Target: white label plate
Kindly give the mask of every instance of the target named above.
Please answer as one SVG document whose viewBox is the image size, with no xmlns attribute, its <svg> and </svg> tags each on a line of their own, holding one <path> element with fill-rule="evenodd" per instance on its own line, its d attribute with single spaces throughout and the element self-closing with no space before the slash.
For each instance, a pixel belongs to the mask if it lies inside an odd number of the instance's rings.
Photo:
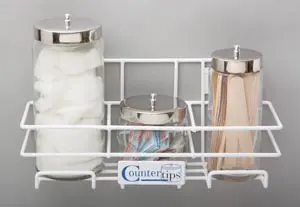
<svg viewBox="0 0 300 207">
<path fill-rule="evenodd" d="M 185 161 L 118 161 L 118 183 L 121 185 L 185 185 Z"/>
</svg>

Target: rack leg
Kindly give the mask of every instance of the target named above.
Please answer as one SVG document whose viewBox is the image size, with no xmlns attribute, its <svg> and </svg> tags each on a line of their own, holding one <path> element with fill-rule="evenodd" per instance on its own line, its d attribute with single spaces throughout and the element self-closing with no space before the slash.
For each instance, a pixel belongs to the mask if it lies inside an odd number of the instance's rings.
<svg viewBox="0 0 300 207">
<path fill-rule="evenodd" d="M 268 186 L 268 181 L 269 179 L 268 172 L 264 170 L 221 170 L 217 171 L 212 171 L 208 173 L 207 180 L 207 187 L 210 189 L 212 185 L 212 180 L 214 175 L 233 175 L 231 174 L 240 175 L 259 175 L 256 179 L 260 180 L 264 188 L 267 188 Z"/>
<path fill-rule="evenodd" d="M 83 175 L 87 175 L 91 177 L 91 188 L 94 189 L 96 188 L 96 176 L 94 172 L 92 171 L 40 171 L 35 174 L 35 189 L 39 189 L 40 182 L 43 180 L 53 180 L 49 178 L 45 178 L 45 176 L 58 176 L 67 175 L 72 176 Z"/>
</svg>

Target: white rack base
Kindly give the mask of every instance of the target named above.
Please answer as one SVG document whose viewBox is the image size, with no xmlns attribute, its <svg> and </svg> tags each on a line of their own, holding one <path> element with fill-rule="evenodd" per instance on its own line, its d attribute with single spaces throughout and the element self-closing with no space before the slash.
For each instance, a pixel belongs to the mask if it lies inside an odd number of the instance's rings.
<svg viewBox="0 0 300 207">
<path fill-rule="evenodd" d="M 206 166 L 208 164 L 201 162 L 188 162 L 187 165 L 185 180 L 188 181 L 205 181 L 208 189 L 212 188 L 212 180 L 216 180 L 212 176 L 219 175 L 233 175 L 231 174 L 240 175 L 257 175 L 254 180 L 260 180 L 264 188 L 268 187 L 269 180 L 269 176 L 267 171 L 261 170 L 232 170 L 212 171 L 208 173 Z M 117 163 L 105 163 L 105 168 L 98 177 L 93 171 L 47 171 L 37 172 L 35 176 L 35 188 L 39 190 L 40 182 L 43 181 L 57 181 L 44 176 L 67 175 L 73 176 L 78 175 L 82 176 L 86 175 L 91 177 L 82 181 L 91 181 L 91 189 L 96 189 L 96 181 L 112 181 L 117 182 L 118 178 L 117 173 L 118 173 L 117 168 Z M 121 189 L 125 189 L 125 185 L 120 185 Z M 182 185 L 178 185 L 177 188 L 181 190 Z M 190 170 L 189 167 L 194 167 Z"/>
</svg>

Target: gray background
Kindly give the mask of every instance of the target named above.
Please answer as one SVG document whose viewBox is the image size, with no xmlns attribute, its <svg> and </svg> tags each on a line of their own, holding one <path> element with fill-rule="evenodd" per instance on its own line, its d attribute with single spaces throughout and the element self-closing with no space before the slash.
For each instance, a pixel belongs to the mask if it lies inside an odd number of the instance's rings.
<svg viewBox="0 0 300 207">
<path fill-rule="evenodd" d="M 297 125 L 299 113 L 299 67 L 298 63 L 300 42 L 299 14 L 300 2 L 296 0 L 275 1 L 267 0 L 253 0 L 249 1 L 235 0 L 220 1 L 212 0 L 208 1 L 134 0 L 129 1 L 119 0 L 88 0 L 82 1 L 76 0 L 1 0 L 0 5 L 0 57 L 2 69 L 0 78 L 2 102 L 1 107 L 1 139 L 0 202 L 1 206 L 45 207 L 64 206 L 213 206 L 219 205 L 224 207 L 237 206 L 299 206 L 300 183 L 298 162 L 299 144 Z M 106 47 L 105 57 L 208 57 L 211 51 L 238 43 L 260 51 L 264 54 L 265 78 L 265 98 L 273 102 L 284 124 L 284 129 L 275 134 L 283 153 L 282 158 L 262 160 L 263 168 L 270 171 L 270 187 L 265 191 L 257 181 L 240 184 L 230 184 L 214 181 L 212 190 L 208 190 L 203 182 L 193 182 L 188 184 L 180 191 L 167 187 L 136 187 L 122 191 L 116 183 L 98 183 L 98 188 L 94 191 L 90 189 L 89 183 L 42 183 L 40 191 L 34 190 L 34 160 L 21 158 L 18 154 L 24 132 L 19 129 L 19 123 L 26 101 L 32 98 L 32 70 L 31 66 L 32 26 L 36 20 L 64 14 L 65 12 L 96 19 L 103 23 Z M 187 80 L 184 98 L 197 98 L 198 93 L 190 84 L 199 85 L 200 76 L 180 71 Z M 131 85 L 138 81 L 138 89 L 128 89 L 128 93 L 142 93 L 148 83 L 137 80 L 144 74 L 137 71 L 128 76 Z M 155 81 L 163 81 L 160 85 L 162 92 L 169 93 L 171 88 L 163 78 L 158 79 L 157 72 L 148 72 L 154 76 Z M 109 85 L 108 91 L 118 91 L 118 80 L 114 79 Z M 154 69 L 167 78 L 170 71 Z M 113 72 L 108 77 L 113 78 Z"/>
</svg>

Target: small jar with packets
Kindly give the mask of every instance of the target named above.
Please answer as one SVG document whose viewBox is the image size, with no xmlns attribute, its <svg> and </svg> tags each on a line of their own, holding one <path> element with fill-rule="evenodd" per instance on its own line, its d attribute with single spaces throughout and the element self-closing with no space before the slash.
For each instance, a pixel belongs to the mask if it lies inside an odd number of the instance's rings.
<svg viewBox="0 0 300 207">
<path fill-rule="evenodd" d="M 185 126 L 187 122 L 187 105 L 182 99 L 175 97 L 150 93 L 152 94 L 134 96 L 124 99 L 120 104 L 120 114 L 119 123 L 122 125 L 137 126 Z M 120 145 L 120 151 L 128 153 L 178 153 L 187 152 L 188 144 L 187 132 L 183 131 L 148 130 L 123 130 L 118 132 L 118 141 Z M 127 157 L 122 159 L 139 161 L 146 160 L 154 161 L 159 160 L 166 160 L 175 159 L 177 158 L 161 157 Z"/>
</svg>

